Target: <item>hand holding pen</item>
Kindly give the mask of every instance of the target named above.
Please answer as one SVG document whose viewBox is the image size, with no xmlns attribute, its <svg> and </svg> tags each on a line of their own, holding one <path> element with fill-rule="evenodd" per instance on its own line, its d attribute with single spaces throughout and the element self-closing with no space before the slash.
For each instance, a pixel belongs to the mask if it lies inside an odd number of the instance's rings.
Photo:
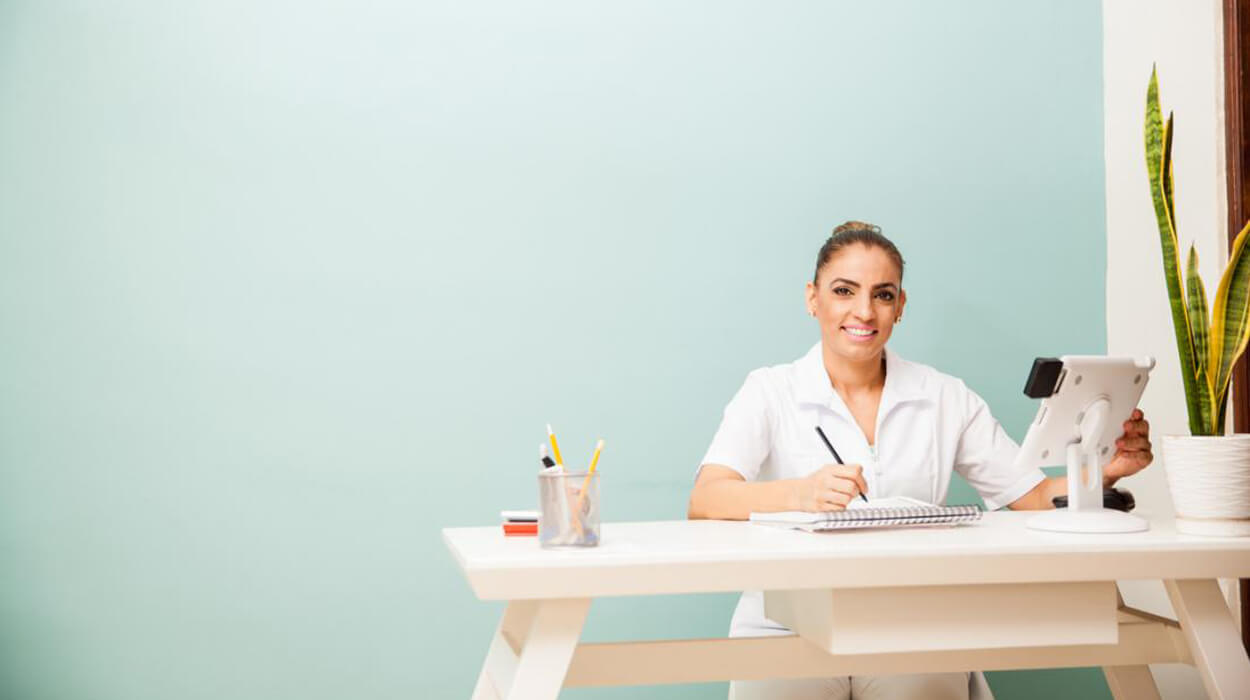
<svg viewBox="0 0 1250 700">
<path fill-rule="evenodd" d="M 838 464 L 826 465 L 804 478 L 797 481 L 797 510 L 814 512 L 844 510 L 857 494 L 866 502 L 867 485 L 860 465 L 845 465 L 821 428 L 817 425 L 816 430 Z"/>
</svg>

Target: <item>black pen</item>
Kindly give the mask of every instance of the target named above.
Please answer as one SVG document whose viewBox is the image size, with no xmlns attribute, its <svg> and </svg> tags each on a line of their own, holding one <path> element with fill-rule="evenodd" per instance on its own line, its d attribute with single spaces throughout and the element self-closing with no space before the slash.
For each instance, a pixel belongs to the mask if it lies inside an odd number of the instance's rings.
<svg viewBox="0 0 1250 700">
<path fill-rule="evenodd" d="M 547 449 L 545 443 L 540 443 L 540 460 L 544 468 L 548 468 L 555 466 L 556 462 L 548 455 Z"/>
<path fill-rule="evenodd" d="M 833 456 L 836 462 L 840 465 L 845 464 L 829 440 L 820 426 L 816 426 L 815 429 L 819 436 Z M 866 504 L 868 500 L 862 490 L 859 494 Z"/>
</svg>

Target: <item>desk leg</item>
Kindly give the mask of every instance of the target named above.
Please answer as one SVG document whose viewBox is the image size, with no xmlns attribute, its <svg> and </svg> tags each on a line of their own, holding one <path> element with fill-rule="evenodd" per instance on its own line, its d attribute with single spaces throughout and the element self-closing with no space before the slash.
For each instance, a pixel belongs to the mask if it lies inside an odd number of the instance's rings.
<svg viewBox="0 0 1250 700">
<path fill-rule="evenodd" d="M 494 636 L 472 697 L 477 700 L 555 700 L 562 686 L 589 607 L 590 599 L 559 599 L 539 601 L 512 601 L 508 606 Z"/>
<path fill-rule="evenodd" d="M 510 601 L 495 632 L 473 693 L 472 700 L 502 700 L 511 684 L 516 671 L 517 655 L 524 645 L 538 607 L 538 601 Z"/>
<path fill-rule="evenodd" d="M 1133 666 L 1104 666 L 1103 671 L 1114 700 L 1161 700 L 1156 683 L 1148 665 L 1143 665 Z M 1117 584 L 1117 607 L 1121 609 L 1125 607 L 1124 599 L 1120 593 Z"/>
<path fill-rule="evenodd" d="M 1115 700 L 1160 700 L 1160 695 L 1154 679 L 1147 664 L 1138 666 L 1107 666 L 1103 668 L 1108 686 Z"/>
<path fill-rule="evenodd" d="M 1231 700 L 1245 697 L 1250 691 L 1250 660 L 1241 644 L 1241 640 L 1216 579 L 1197 580 L 1166 580 L 1165 586 L 1174 608 L 1209 697 L 1213 700 Z"/>
</svg>

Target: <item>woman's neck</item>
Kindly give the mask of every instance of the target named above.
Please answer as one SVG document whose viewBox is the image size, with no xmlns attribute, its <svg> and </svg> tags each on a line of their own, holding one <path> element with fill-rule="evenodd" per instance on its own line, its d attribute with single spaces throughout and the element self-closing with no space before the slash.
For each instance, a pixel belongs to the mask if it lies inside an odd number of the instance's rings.
<svg viewBox="0 0 1250 700">
<path fill-rule="evenodd" d="M 863 361 L 856 361 L 835 355 L 829 351 L 827 347 L 822 346 L 823 365 L 834 389 L 843 395 L 877 391 L 883 388 L 886 374 L 884 353 L 877 357 Z"/>
</svg>

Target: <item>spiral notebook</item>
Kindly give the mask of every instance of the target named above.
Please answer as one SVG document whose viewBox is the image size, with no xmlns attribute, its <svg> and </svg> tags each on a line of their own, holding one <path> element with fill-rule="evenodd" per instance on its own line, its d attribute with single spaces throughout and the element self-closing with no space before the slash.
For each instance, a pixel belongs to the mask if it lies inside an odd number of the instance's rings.
<svg viewBox="0 0 1250 700">
<path fill-rule="evenodd" d="M 982 517 L 982 510 L 978 505 L 941 506 L 906 497 L 877 498 L 867 503 L 855 500 L 846 510 L 821 513 L 793 511 L 750 514 L 750 522 L 761 525 L 811 531 L 843 529 L 954 524 L 975 521 Z"/>
</svg>

